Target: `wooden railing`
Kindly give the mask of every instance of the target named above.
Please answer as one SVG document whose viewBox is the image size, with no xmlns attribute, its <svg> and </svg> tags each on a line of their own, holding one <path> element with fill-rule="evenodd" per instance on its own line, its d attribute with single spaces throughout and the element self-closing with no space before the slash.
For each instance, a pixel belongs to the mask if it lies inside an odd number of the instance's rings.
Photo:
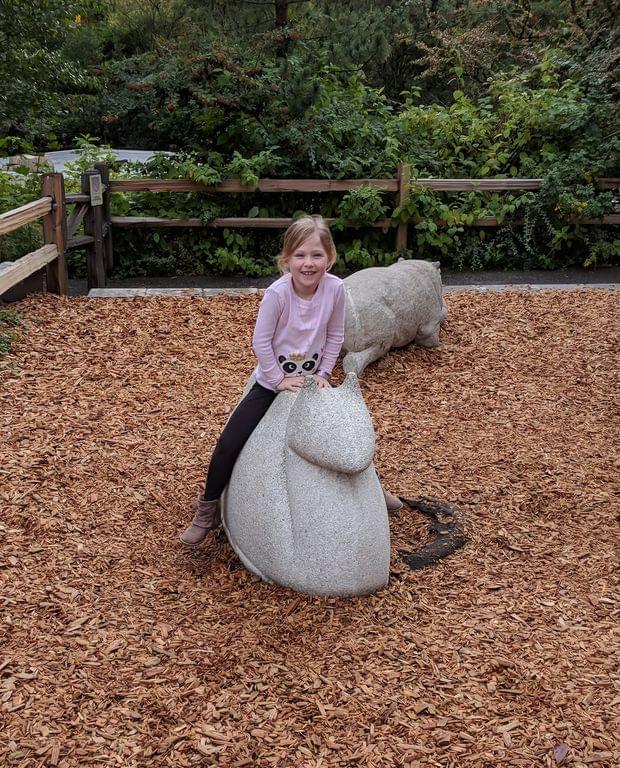
<svg viewBox="0 0 620 768">
<path fill-rule="evenodd" d="M 410 191 L 411 170 L 409 164 L 399 164 L 397 179 L 354 179 L 342 180 L 304 179 L 262 179 L 254 186 L 247 186 L 238 181 L 232 180 L 213 185 L 179 179 L 138 179 L 111 181 L 110 192 L 201 192 L 218 193 L 295 192 L 310 193 L 343 192 L 364 187 L 371 187 L 383 192 L 395 193 L 395 203 L 400 206 L 406 201 Z M 286 228 L 293 222 L 293 218 L 235 217 L 215 218 L 207 222 L 199 218 L 166 218 L 147 216 L 111 216 L 110 221 L 111 226 L 124 227 L 175 228 L 181 227 L 242 228 Z M 539 190 L 542 179 L 434 179 L 420 178 L 415 183 L 432 190 L 445 192 Z M 407 223 L 399 223 L 396 228 L 396 251 L 405 250 L 407 245 Z M 620 214 L 611 214 L 599 219 L 582 220 L 582 224 L 620 224 Z M 476 227 L 494 227 L 501 224 L 496 216 L 476 218 L 470 225 Z M 620 186 L 620 179 L 602 179 L 599 184 L 600 189 L 612 189 Z M 385 232 L 392 224 L 392 219 L 382 219 L 364 226 L 382 228 Z"/>
<path fill-rule="evenodd" d="M 111 232 L 109 220 L 109 171 L 105 163 L 98 163 L 82 175 L 80 193 L 65 194 L 63 174 L 59 173 L 44 174 L 41 178 L 41 198 L 18 208 L 0 215 L 0 236 L 16 230 L 39 219 L 43 220 L 43 246 L 13 262 L 0 264 L 0 297 L 22 281 L 45 267 L 47 291 L 68 295 L 68 277 L 66 259 L 66 252 L 72 249 L 86 249 L 87 255 L 88 289 L 105 286 L 106 275 L 113 267 Z M 101 200 L 95 200 L 91 195 L 91 178 L 95 188 L 101 190 Z M 74 207 L 67 217 L 67 206 Z M 81 227 L 84 234 L 76 234 Z"/>
<path fill-rule="evenodd" d="M 338 180 L 316 179 L 262 179 L 254 186 L 247 186 L 234 179 L 211 185 L 180 179 L 140 179 L 109 181 L 109 171 L 106 163 L 98 163 L 82 175 L 80 193 L 65 195 L 63 174 L 55 173 L 42 175 L 41 198 L 16 209 L 0 215 L 0 236 L 39 219 L 43 219 L 44 245 L 14 262 L 0 266 L 0 296 L 21 281 L 44 267 L 47 271 L 47 290 L 61 294 L 68 294 L 68 280 L 65 253 L 71 249 L 85 249 L 87 254 L 87 288 L 105 287 L 106 277 L 113 267 L 112 227 L 172 227 L 287 228 L 294 218 L 222 217 L 206 222 L 198 218 L 165 218 L 145 216 L 122 217 L 110 215 L 110 195 L 116 192 L 141 192 L 276 193 L 287 192 L 310 193 L 344 192 L 364 187 L 370 187 L 394 195 L 396 206 L 405 203 L 410 191 L 410 165 L 399 164 L 397 179 L 358 179 Z M 416 184 L 441 192 L 538 190 L 542 179 L 417 179 Z M 396 250 L 405 250 L 407 245 L 407 223 L 399 223 L 396 227 Z M 620 212 L 597 219 L 583 220 L 583 224 L 620 224 Z M 494 227 L 500 224 L 496 217 L 480 217 L 470 224 L 475 227 Z M 620 179 L 600 179 L 598 186 L 602 189 L 620 188 Z M 388 217 L 368 225 L 350 225 L 379 227 L 386 231 L 393 223 Z M 75 206 L 68 217 L 66 207 L 70 205 Z M 84 234 L 76 234 L 81 226 Z"/>
<path fill-rule="evenodd" d="M 13 231 L 27 224 L 43 218 L 44 246 L 3 267 L 0 273 L 0 296 L 27 277 L 45 267 L 47 268 L 47 291 L 63 294 L 68 294 L 68 279 L 65 255 L 66 235 L 64 179 L 61 173 L 52 173 L 41 176 L 41 198 L 16 209 L 0 215 L 0 235 Z"/>
<path fill-rule="evenodd" d="M 52 198 L 44 197 L 26 204 L 5 214 L 0 214 L 0 235 L 6 234 L 17 229 L 42 217 L 50 212 L 52 208 Z"/>
</svg>

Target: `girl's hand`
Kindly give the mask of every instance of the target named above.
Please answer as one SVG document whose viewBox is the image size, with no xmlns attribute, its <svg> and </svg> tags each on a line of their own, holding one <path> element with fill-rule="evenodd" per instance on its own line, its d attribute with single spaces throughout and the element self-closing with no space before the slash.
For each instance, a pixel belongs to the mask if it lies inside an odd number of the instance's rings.
<svg viewBox="0 0 620 768">
<path fill-rule="evenodd" d="M 316 383 L 317 381 L 318 388 L 326 388 L 331 389 L 331 385 L 328 379 L 320 375 L 316 375 L 314 376 Z"/>
<path fill-rule="evenodd" d="M 276 391 L 289 391 L 293 392 L 297 391 L 303 387 L 304 381 L 304 376 L 294 376 L 292 377 L 287 377 L 283 378 L 281 382 L 276 386 Z"/>
</svg>

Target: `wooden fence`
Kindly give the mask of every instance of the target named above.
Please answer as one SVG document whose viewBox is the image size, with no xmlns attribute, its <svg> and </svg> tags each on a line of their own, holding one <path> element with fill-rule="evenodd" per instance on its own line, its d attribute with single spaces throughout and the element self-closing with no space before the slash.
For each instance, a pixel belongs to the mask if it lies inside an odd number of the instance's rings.
<svg viewBox="0 0 620 768">
<path fill-rule="evenodd" d="M 80 193 L 65 195 L 63 175 L 58 172 L 42 176 L 41 199 L 0 215 L 0 236 L 36 220 L 43 218 L 44 246 L 14 262 L 0 266 L 0 296 L 30 275 L 45 267 L 47 272 L 47 290 L 64 295 L 68 293 L 66 252 L 71 249 L 85 249 L 87 254 L 88 289 L 104 287 L 107 275 L 113 267 L 112 227 L 138 227 L 287 228 L 294 218 L 232 217 L 216 218 L 208 222 L 198 218 L 121 217 L 110 215 L 110 195 L 116 192 L 198 192 L 219 193 L 294 192 L 309 193 L 346 192 L 366 186 L 394 195 L 396 206 L 406 202 L 410 188 L 410 165 L 399 165 L 397 178 L 333 180 L 313 179 L 265 179 L 250 187 L 232 179 L 213 186 L 186 180 L 164 179 L 140 179 L 109 181 L 109 171 L 106 163 L 98 163 L 82 175 Z M 417 179 L 416 183 L 431 190 L 445 192 L 538 190 L 542 179 Z M 396 250 L 405 250 L 407 246 L 407 223 L 399 223 L 396 227 Z M 597 219 L 579 222 L 585 224 L 620 224 L 620 212 Z M 494 216 L 475 219 L 471 227 L 495 227 L 500 223 Z M 620 179 L 600 179 L 599 186 L 602 190 L 620 187 Z M 392 219 L 381 219 L 368 226 L 382 228 L 385 232 L 392 224 Z M 74 206 L 68 218 L 66 206 Z M 76 234 L 81 225 L 84 234 Z"/>
<path fill-rule="evenodd" d="M 61 173 L 43 174 L 41 182 L 41 198 L 0 216 L 0 235 L 13 231 L 26 224 L 42 219 L 43 223 L 44 245 L 0 270 L 0 296 L 22 280 L 43 268 L 47 268 L 47 290 L 63 294 L 68 293 L 68 282 L 65 256 L 66 246 L 66 202 L 64 190 L 64 181 Z"/>
<path fill-rule="evenodd" d="M 43 246 L 13 262 L 0 264 L 0 297 L 19 283 L 45 267 L 47 291 L 63 295 L 68 295 L 68 278 L 66 252 L 72 249 L 87 249 L 88 288 L 105 286 L 106 272 L 112 269 L 112 247 L 109 208 L 109 171 L 105 163 L 99 163 L 82 175 L 82 192 L 73 194 L 65 194 L 63 174 L 59 173 L 44 174 L 41 178 L 41 198 L 18 208 L 0 215 L 0 236 L 40 219 L 43 224 Z M 93 188 L 101 188 L 102 200 L 92 198 L 90 178 L 95 182 Z M 76 234 L 81 226 L 84 234 Z M 67 212 L 69 207 L 73 207 L 68 216 Z"/>
</svg>

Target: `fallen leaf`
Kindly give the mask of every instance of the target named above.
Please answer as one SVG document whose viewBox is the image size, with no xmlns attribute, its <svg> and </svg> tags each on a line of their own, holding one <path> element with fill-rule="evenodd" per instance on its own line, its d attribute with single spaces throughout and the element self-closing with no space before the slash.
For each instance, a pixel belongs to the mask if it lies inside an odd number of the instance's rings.
<svg viewBox="0 0 620 768">
<path fill-rule="evenodd" d="M 557 765 L 561 765 L 565 759 L 567 755 L 569 750 L 569 746 L 564 743 L 555 746 L 553 751 L 554 753 L 554 758 Z"/>
</svg>

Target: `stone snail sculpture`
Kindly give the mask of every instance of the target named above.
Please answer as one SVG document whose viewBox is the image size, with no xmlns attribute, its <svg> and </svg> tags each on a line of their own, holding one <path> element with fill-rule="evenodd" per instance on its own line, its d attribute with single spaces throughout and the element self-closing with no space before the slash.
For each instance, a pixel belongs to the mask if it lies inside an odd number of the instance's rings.
<svg viewBox="0 0 620 768">
<path fill-rule="evenodd" d="M 348 596 L 369 594 L 387 585 L 389 576 L 390 540 L 388 517 L 382 491 L 373 463 L 375 444 L 374 429 L 355 374 L 349 373 L 340 387 L 320 390 L 311 376 L 298 393 L 284 392 L 279 394 L 247 442 L 237 460 L 228 486 L 222 498 L 223 527 L 233 548 L 246 568 L 267 582 L 273 582 L 303 593 L 328 596 Z"/>
<path fill-rule="evenodd" d="M 438 262 L 401 259 L 390 267 L 373 267 L 359 271 L 344 279 L 346 291 L 344 353 L 343 366 L 345 372 L 354 372 L 358 375 L 371 363 L 377 360 L 394 347 L 401 347 L 413 342 L 426 347 L 435 347 L 439 345 L 439 334 L 441 325 L 448 313 L 442 294 L 441 276 Z"/>
</svg>

